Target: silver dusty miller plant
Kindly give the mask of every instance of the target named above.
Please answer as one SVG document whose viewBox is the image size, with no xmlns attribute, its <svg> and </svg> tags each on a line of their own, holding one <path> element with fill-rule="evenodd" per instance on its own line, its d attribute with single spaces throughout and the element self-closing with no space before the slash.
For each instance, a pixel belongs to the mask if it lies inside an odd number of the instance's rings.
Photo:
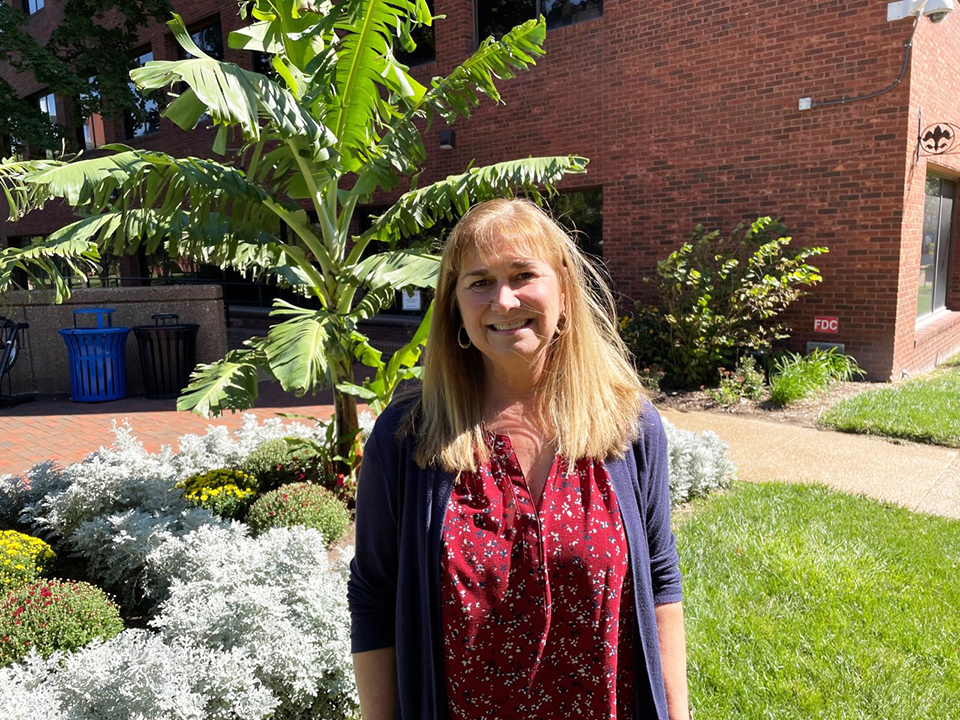
<svg viewBox="0 0 960 720">
<path fill-rule="evenodd" d="M 0 716 L 7 720 L 126 720 L 138 718 L 144 720 L 263 720 L 269 718 L 280 702 L 254 675 L 250 658 L 243 650 L 225 651 L 190 644 L 165 642 L 159 635 L 143 630 L 127 630 L 105 643 L 96 643 L 68 656 L 55 655 L 45 660 L 31 654 L 24 663 L 0 669 Z"/>
<path fill-rule="evenodd" d="M 673 504 L 680 504 L 709 493 L 717 489 L 728 487 L 736 475 L 736 469 L 728 454 L 729 445 L 713 431 L 699 433 L 678 428 L 664 418 L 662 422 L 666 434 L 669 451 L 669 467 L 671 500 Z"/>
<path fill-rule="evenodd" d="M 243 650 L 251 656 L 257 677 L 281 699 L 276 720 L 295 720 L 319 717 L 329 720 L 345 720 L 354 716 L 358 708 L 350 661 L 349 618 L 346 603 L 346 565 L 342 561 L 330 566 L 322 534 L 302 527 L 276 528 L 256 538 L 239 535 L 235 530 L 209 526 L 165 544 L 150 558 L 149 565 L 176 569 L 168 597 L 151 625 L 170 641 L 189 641 L 220 649 Z"/>
</svg>

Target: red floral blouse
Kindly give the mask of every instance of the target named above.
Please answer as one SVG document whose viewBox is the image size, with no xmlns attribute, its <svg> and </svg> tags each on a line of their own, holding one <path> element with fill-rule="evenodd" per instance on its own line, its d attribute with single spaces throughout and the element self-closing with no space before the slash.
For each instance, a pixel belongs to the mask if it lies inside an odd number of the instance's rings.
<svg viewBox="0 0 960 720">
<path fill-rule="evenodd" d="M 633 639 L 635 623 L 626 540 L 618 505 L 603 464 L 586 458 L 571 464 L 557 455 L 536 508 L 508 437 L 490 435 L 492 458 L 475 473 L 461 473 L 456 482 L 445 519 L 441 560 L 441 594 L 447 692 L 452 720 L 510 720 L 514 718 L 575 718 L 612 720 L 633 717 Z"/>
</svg>

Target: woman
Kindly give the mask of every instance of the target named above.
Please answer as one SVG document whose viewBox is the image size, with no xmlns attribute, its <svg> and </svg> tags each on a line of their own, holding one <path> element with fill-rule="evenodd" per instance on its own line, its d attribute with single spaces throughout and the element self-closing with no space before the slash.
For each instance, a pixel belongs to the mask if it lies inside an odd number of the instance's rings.
<svg viewBox="0 0 960 720">
<path fill-rule="evenodd" d="M 495 200 L 475 206 L 457 223 L 443 252 L 421 394 L 411 401 L 395 403 L 380 417 L 365 450 L 357 497 L 357 549 L 349 586 L 355 670 L 364 720 L 392 719 L 635 718 L 687 720 L 686 660 L 679 572 L 670 521 L 666 442 L 657 412 L 648 404 L 618 336 L 610 292 L 564 231 L 536 206 L 526 200 Z"/>
</svg>

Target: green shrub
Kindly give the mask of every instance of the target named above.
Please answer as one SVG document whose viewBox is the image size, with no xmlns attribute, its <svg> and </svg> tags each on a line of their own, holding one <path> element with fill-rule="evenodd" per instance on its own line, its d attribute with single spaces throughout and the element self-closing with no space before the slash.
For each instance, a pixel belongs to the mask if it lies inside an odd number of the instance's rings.
<svg viewBox="0 0 960 720">
<path fill-rule="evenodd" d="M 333 433 L 333 426 L 331 422 L 326 442 L 302 438 L 286 438 L 267 441 L 254 450 L 244 463 L 243 469 L 257 478 L 261 492 L 268 492 L 288 484 L 304 482 L 321 486 L 331 491 L 346 505 L 352 506 L 356 493 L 356 478 L 336 472 L 335 457 L 331 449 L 337 441 Z"/>
<path fill-rule="evenodd" d="M 731 371 L 720 368 L 721 379 L 717 388 L 708 390 L 707 393 L 714 401 L 723 406 L 729 406 L 740 402 L 745 399 L 752 399 L 757 400 L 763 397 L 767 390 L 764 373 L 756 368 L 756 359 L 751 355 L 745 355 L 737 364 L 735 370 Z"/>
<path fill-rule="evenodd" d="M 664 376 L 664 372 L 655 364 L 649 367 L 644 367 L 638 370 L 638 378 L 645 389 L 653 393 L 660 393 L 662 389 L 662 385 Z"/>
<path fill-rule="evenodd" d="M 802 294 L 802 286 L 814 285 L 821 280 L 818 269 L 807 262 L 809 258 L 828 252 L 824 247 L 788 248 L 791 240 L 781 222 L 764 217 L 757 220 L 745 231 L 742 223 L 726 238 L 716 230 L 708 232 L 698 224 L 689 242 L 657 264 L 658 308 L 640 307 L 634 317 L 626 321 L 625 337 L 640 366 L 656 364 L 663 368 L 672 385 L 692 386 L 715 381 L 719 367 L 732 363 L 739 348 L 760 349 L 769 347 L 774 340 L 787 337 L 787 328 L 780 317 L 784 310 Z"/>
<path fill-rule="evenodd" d="M 247 516 L 247 522 L 255 533 L 260 533 L 270 528 L 300 525 L 318 530 L 323 536 L 328 545 L 333 544 L 345 534 L 350 522 L 349 512 L 340 500 L 329 490 L 323 487 L 306 483 L 297 483 L 287 485 L 264 495 L 253 504 Z"/>
<path fill-rule="evenodd" d="M 50 580 L 23 585 L 8 592 L 0 610 L 0 666 L 5 666 L 22 660 L 32 648 L 46 658 L 56 651 L 73 651 L 96 639 L 106 640 L 115 636 L 123 630 L 123 624 L 116 606 L 100 589 L 86 583 Z"/>
<path fill-rule="evenodd" d="M 240 470 L 218 469 L 188 477 L 178 483 L 177 487 L 183 489 L 183 497 L 194 506 L 202 507 L 221 517 L 232 519 L 242 519 L 255 499 L 259 489 L 257 478 L 249 473 Z"/>
<path fill-rule="evenodd" d="M 850 380 L 857 376 L 862 376 L 863 372 L 852 357 L 837 352 L 832 348 L 826 351 L 817 349 L 805 356 L 789 353 L 776 361 L 770 382 L 771 392 L 771 401 L 779 407 L 799 400 L 813 397 L 823 392 L 835 382 Z"/>
<path fill-rule="evenodd" d="M 332 463 L 329 450 L 320 444 L 295 438 L 278 438 L 266 442 L 257 447 L 244 462 L 243 469 L 257 478 L 261 492 L 269 492 L 289 483 L 302 482 L 316 483 L 323 477 L 332 473 Z"/>
<path fill-rule="evenodd" d="M 636 303 L 633 314 L 620 318 L 619 322 L 620 332 L 633 357 L 634 365 L 641 374 L 654 368 L 658 369 L 661 380 L 663 374 L 661 369 L 668 356 L 668 348 L 666 339 L 669 335 L 669 328 L 660 310 L 652 306 Z"/>
<path fill-rule="evenodd" d="M 0 531 L 0 591 L 8 589 L 31 582 L 49 572 L 56 559 L 56 555 L 49 545 L 42 540 L 13 530 Z"/>
</svg>

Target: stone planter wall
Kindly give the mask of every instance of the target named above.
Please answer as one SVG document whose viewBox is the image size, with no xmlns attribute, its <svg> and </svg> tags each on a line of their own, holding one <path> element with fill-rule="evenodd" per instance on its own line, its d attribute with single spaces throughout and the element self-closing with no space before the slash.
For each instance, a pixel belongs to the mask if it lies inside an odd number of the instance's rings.
<svg viewBox="0 0 960 720">
<path fill-rule="evenodd" d="M 13 291 L 0 298 L 0 315 L 16 321 L 29 323 L 26 339 L 27 345 L 11 372 L 12 389 L 14 393 L 69 394 L 68 358 L 64 342 L 57 330 L 74 326 L 72 310 L 80 308 L 112 308 L 114 327 L 130 327 L 153 324 L 152 315 L 159 313 L 177 313 L 181 323 L 195 323 L 200 325 L 197 343 L 197 362 L 208 363 L 223 357 L 228 348 L 221 287 L 214 285 L 171 285 L 167 286 L 76 289 L 64 305 L 53 305 L 50 293 L 31 291 Z M 144 388 L 136 339 L 131 331 L 126 344 L 128 394 L 142 394 Z M 92 319 L 81 320 L 81 326 L 90 327 Z"/>
</svg>

